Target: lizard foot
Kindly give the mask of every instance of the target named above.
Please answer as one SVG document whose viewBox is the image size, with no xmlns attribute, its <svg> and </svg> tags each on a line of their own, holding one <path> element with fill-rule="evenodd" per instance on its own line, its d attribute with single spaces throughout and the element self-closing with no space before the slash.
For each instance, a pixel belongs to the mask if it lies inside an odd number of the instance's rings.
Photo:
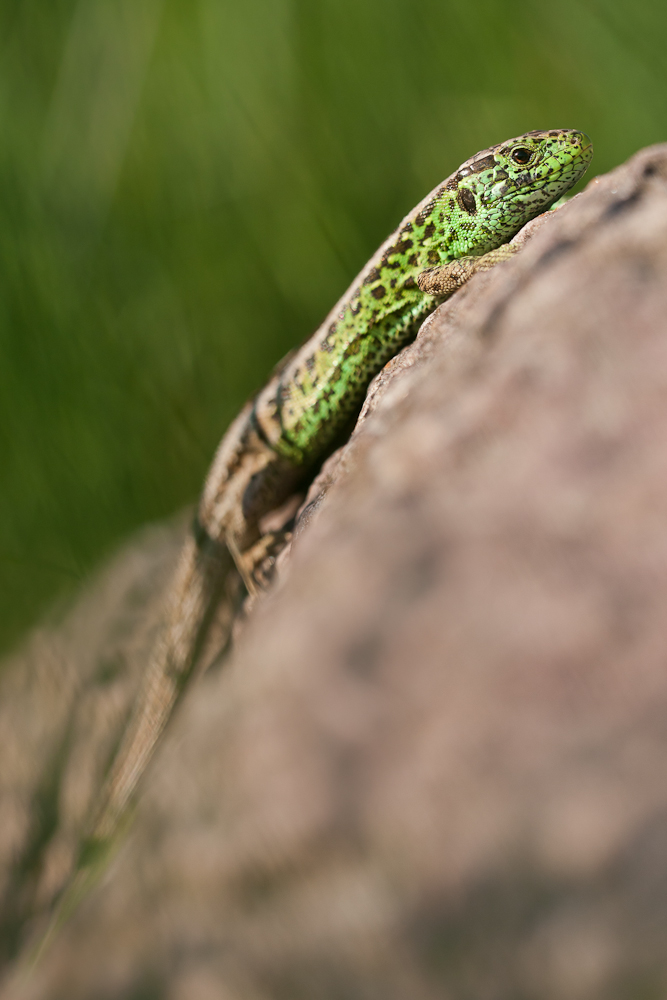
<svg viewBox="0 0 667 1000">
<path fill-rule="evenodd" d="M 255 597 L 268 586 L 272 578 L 277 556 L 291 539 L 293 533 L 282 531 L 273 531 L 265 534 L 254 544 L 245 551 L 241 552 L 232 534 L 227 534 L 226 543 L 249 595 Z"/>
<path fill-rule="evenodd" d="M 442 299 L 446 298 L 463 285 L 477 272 L 489 270 L 497 264 L 511 258 L 518 248 L 510 244 L 505 244 L 479 257 L 463 257 L 446 264 L 427 269 L 418 275 L 417 282 L 421 291 Z"/>
</svg>

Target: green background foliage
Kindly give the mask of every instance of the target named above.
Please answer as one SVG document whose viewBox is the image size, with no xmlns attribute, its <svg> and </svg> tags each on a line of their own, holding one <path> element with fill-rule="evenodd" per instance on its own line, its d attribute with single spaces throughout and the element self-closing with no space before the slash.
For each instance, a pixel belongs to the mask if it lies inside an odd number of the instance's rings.
<svg viewBox="0 0 667 1000">
<path fill-rule="evenodd" d="M 417 200 L 473 152 L 526 130 L 564 126 L 587 130 L 596 144 L 593 173 L 606 171 L 646 144 L 667 139 L 667 7 L 657 0 L 525 0 L 520 6 L 500 0 L 243 0 L 1 0 L 0 9 L 0 643 L 5 649 L 54 597 L 70 592 L 101 557 L 137 525 L 165 516 L 194 499 L 217 441 L 229 420 L 282 354 L 312 331 L 377 245 Z"/>
</svg>

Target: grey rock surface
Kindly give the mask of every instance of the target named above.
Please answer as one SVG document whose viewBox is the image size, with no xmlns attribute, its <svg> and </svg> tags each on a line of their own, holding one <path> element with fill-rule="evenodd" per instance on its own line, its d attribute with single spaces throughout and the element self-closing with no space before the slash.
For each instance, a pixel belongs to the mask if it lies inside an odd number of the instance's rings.
<svg viewBox="0 0 667 1000">
<path fill-rule="evenodd" d="M 71 872 L 84 823 L 138 691 L 143 667 L 160 625 L 163 594 L 187 527 L 182 517 L 170 524 L 149 528 L 136 537 L 101 570 L 71 607 L 59 607 L 2 666 L 0 683 L 0 967 L 13 959 L 43 911 L 47 911 Z"/>
<path fill-rule="evenodd" d="M 517 258 L 475 278 L 429 319 L 417 340 L 377 378 L 352 441 L 324 469 L 272 592 L 255 607 L 224 670 L 215 665 L 189 693 L 146 779 L 134 826 L 103 885 L 81 906 L 28 982 L 8 974 L 5 995 L 30 1000 L 154 998 L 169 1000 L 435 1000 L 442 997 L 573 1000 L 663 996 L 667 990 L 667 299 L 667 145 L 645 150 L 545 220 Z M 8 873 L 26 843 L 28 793 L 52 767 L 73 719 L 89 718 L 81 692 L 96 674 L 97 641 L 53 676 L 50 648 L 64 641 L 55 632 L 6 674 L 3 700 L 17 714 L 11 753 L 17 821 L 3 835 L 2 860 Z M 147 596 L 158 590 L 179 531 L 168 531 L 133 579 Z M 158 614 L 137 600 L 134 643 L 146 645 Z M 123 715 L 133 680 L 125 693 L 95 700 L 100 717 Z M 79 635 L 108 630 L 123 601 L 97 625 L 90 609 Z M 48 707 L 53 714 L 47 746 L 40 739 Z M 131 575 L 127 553 L 112 572 Z M 63 812 L 74 826 L 83 806 Z"/>
</svg>

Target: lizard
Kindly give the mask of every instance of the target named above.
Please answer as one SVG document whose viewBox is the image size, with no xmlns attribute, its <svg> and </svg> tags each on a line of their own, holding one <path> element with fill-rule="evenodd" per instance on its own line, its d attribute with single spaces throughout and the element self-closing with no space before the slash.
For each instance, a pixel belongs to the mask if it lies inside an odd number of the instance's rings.
<svg viewBox="0 0 667 1000">
<path fill-rule="evenodd" d="M 128 820 L 134 792 L 185 685 L 195 672 L 199 652 L 229 576 L 237 569 L 250 595 L 263 586 L 258 570 L 270 549 L 282 540 L 260 532 L 261 517 L 280 506 L 317 468 L 358 413 L 370 380 L 413 337 L 424 318 L 474 274 L 509 258 L 516 248 L 507 243 L 526 223 L 552 206 L 581 178 L 594 154 L 588 135 L 575 130 L 531 131 L 475 154 L 428 194 L 403 220 L 371 258 L 314 334 L 278 366 L 264 388 L 247 404 L 222 438 L 205 482 L 192 529 L 184 545 L 169 593 L 164 627 L 149 659 L 142 691 L 106 777 L 72 877 L 57 901 L 46 940 L 96 880 Z M 233 615 L 228 611 L 228 633 Z"/>
</svg>

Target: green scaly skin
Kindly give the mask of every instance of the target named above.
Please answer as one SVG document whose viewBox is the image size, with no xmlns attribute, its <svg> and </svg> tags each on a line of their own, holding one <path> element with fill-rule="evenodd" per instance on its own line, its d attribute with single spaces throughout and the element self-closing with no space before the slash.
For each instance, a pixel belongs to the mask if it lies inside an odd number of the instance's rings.
<svg viewBox="0 0 667 1000">
<path fill-rule="evenodd" d="M 193 533 L 184 546 L 169 596 L 165 627 L 147 666 L 143 690 L 95 806 L 75 871 L 60 897 L 46 933 L 31 958 L 40 953 L 47 940 L 96 881 L 127 823 L 132 795 L 184 687 L 191 676 L 212 615 L 234 562 L 251 592 L 257 589 L 255 572 L 268 552 L 260 533 L 260 517 L 279 506 L 327 453 L 359 409 L 369 381 L 415 334 L 423 318 L 477 269 L 486 269 L 504 257 L 505 245 L 526 223 L 551 206 L 582 176 L 592 157 L 592 145 L 585 134 L 570 130 L 531 132 L 476 154 L 422 201 L 383 244 L 313 336 L 274 374 L 262 391 L 244 409 L 223 438 L 205 483 Z M 226 610 L 226 630 L 231 630 L 232 609 L 220 604 L 218 615 Z"/>
<path fill-rule="evenodd" d="M 382 245 L 322 325 L 287 366 L 276 389 L 274 409 L 260 419 L 268 441 L 275 450 L 297 464 L 307 464 L 318 458 L 361 404 L 368 382 L 394 354 L 413 337 L 420 322 L 438 304 L 438 297 L 422 293 L 416 280 L 422 271 L 468 256 L 478 257 L 509 241 L 523 225 L 552 205 L 582 176 L 592 157 L 592 145 L 585 134 L 565 129 L 527 134 L 476 154 L 421 202 Z M 517 163 L 512 154 L 524 149 L 531 155 L 527 163 Z"/>
</svg>

